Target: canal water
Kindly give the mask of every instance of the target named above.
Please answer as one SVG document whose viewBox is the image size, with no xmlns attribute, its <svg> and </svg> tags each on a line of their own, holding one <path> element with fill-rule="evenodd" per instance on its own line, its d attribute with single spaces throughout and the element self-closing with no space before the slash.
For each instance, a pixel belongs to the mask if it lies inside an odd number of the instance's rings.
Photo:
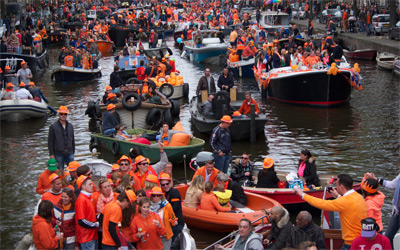
<svg viewBox="0 0 400 250">
<path fill-rule="evenodd" d="M 300 151 L 308 148 L 316 157 L 317 168 L 319 174 L 331 174 L 348 173 L 357 178 L 361 178 L 366 171 L 375 172 L 377 176 L 392 179 L 399 173 L 398 166 L 399 162 L 400 86 L 399 78 L 390 72 L 378 69 L 376 63 L 359 61 L 363 82 L 363 91 L 353 91 L 349 104 L 337 108 L 325 109 L 294 106 L 270 100 L 261 101 L 258 93 L 254 95 L 269 118 L 263 134 L 258 135 L 256 143 L 246 141 L 233 143 L 233 155 L 239 155 L 244 152 L 250 153 L 252 160 L 260 161 L 267 155 L 275 160 L 276 169 L 286 171 L 295 170 Z M 0 210 L 0 245 L 2 249 L 12 249 L 23 236 L 30 231 L 34 208 L 39 198 L 35 191 L 38 176 L 45 169 L 48 158 L 47 139 L 49 126 L 58 119 L 53 116 L 46 119 L 28 120 L 17 123 L 1 122 L 0 155 L 0 187 L 1 191 Z M 90 151 L 88 146 L 90 138 L 89 118 L 84 114 L 88 101 L 97 99 L 103 95 L 105 86 L 109 84 L 109 76 L 113 69 L 114 64 L 112 55 L 106 56 L 99 61 L 103 69 L 101 79 L 81 83 L 59 84 L 50 80 L 51 73 L 58 65 L 58 55 L 61 48 L 49 48 L 50 66 L 34 76 L 34 80 L 55 109 L 66 104 L 71 111 L 68 118 L 75 128 L 76 152 L 75 160 L 84 161 Z M 166 42 L 173 49 L 176 66 L 190 86 L 190 97 L 194 95 L 198 80 L 203 74 L 206 65 L 196 65 L 179 57 L 179 51 L 174 46 L 171 38 Z M 191 228 L 191 232 L 197 243 L 198 248 L 202 248 L 227 234 L 208 232 Z M 199 134 L 191 124 L 187 101 L 182 101 L 180 119 L 185 129 L 206 140 L 205 150 L 209 150 L 209 135 Z M 383 212 L 383 221 L 386 226 L 390 215 L 393 190 L 382 189 L 386 196 Z M 258 87 L 254 79 L 236 79 L 236 84 L 240 90 L 257 91 Z M 184 164 L 174 167 L 174 178 L 184 178 Z M 111 153 L 101 151 L 100 157 L 112 163 L 117 160 Z M 217 80 L 222 68 L 211 66 L 212 76 Z M 187 167 L 187 177 L 191 177 L 194 172 Z"/>
</svg>

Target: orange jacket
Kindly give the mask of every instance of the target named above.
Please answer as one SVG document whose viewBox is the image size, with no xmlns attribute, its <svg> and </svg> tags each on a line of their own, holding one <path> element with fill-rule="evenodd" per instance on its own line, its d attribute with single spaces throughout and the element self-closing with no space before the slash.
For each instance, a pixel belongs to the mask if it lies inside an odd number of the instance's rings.
<svg viewBox="0 0 400 250">
<path fill-rule="evenodd" d="M 177 218 L 170 203 L 168 203 L 163 209 L 163 222 L 165 227 L 166 233 L 166 239 L 168 240 L 173 236 L 172 225 L 171 227 L 171 222 L 174 218 L 175 221 Z M 172 223 L 174 223 L 173 221 Z"/>
<path fill-rule="evenodd" d="M 375 219 L 380 228 L 380 230 L 383 230 L 382 217 L 382 212 L 381 210 L 384 203 L 385 196 L 382 192 L 378 191 L 377 190 L 377 194 L 374 196 L 366 196 L 365 199 L 366 204 L 367 208 L 367 217 L 371 217 Z"/>
<path fill-rule="evenodd" d="M 53 204 L 54 205 L 55 205 L 60 201 L 61 197 L 61 191 L 59 194 L 55 194 L 50 191 L 46 192 L 42 195 L 41 201 L 42 200 L 43 201 L 44 200 L 48 200 L 52 202 Z"/>
<path fill-rule="evenodd" d="M 216 196 L 214 193 L 208 193 L 204 192 L 202 195 L 200 203 L 200 209 L 208 210 L 213 211 L 219 211 L 223 212 L 230 211 L 230 208 L 228 207 L 223 207 L 220 205 Z"/>
<path fill-rule="evenodd" d="M 73 56 L 69 55 L 67 55 L 64 59 L 64 65 L 68 67 L 73 67 Z"/>
<path fill-rule="evenodd" d="M 52 172 L 47 169 L 41 173 L 38 179 L 37 187 L 36 188 L 36 192 L 41 195 L 46 192 L 45 191 L 45 190 L 49 190 L 51 187 L 51 183 L 49 183 L 49 177 L 52 173 L 56 172 L 54 171 Z"/>
<path fill-rule="evenodd" d="M 54 249 L 58 247 L 58 240 L 55 235 L 55 231 L 52 226 L 51 223 L 49 223 L 43 218 L 38 215 L 35 215 L 32 220 L 32 226 L 33 242 L 35 246 L 38 250 L 47 249 Z"/>
<path fill-rule="evenodd" d="M 163 247 L 162 241 L 160 236 L 165 236 L 166 234 L 165 228 L 159 216 L 155 212 L 150 212 L 148 216 L 145 219 L 139 212 L 134 218 L 131 222 L 131 238 L 133 242 L 137 242 L 137 249 L 148 249 L 161 250 Z M 141 232 L 145 232 L 144 238 L 145 242 L 142 241 L 142 239 L 138 238 L 137 234 L 139 231 L 141 228 Z M 157 220 L 160 222 L 161 228 L 159 228 L 154 224 L 153 220 Z"/>
<path fill-rule="evenodd" d="M 211 175 L 208 181 L 210 181 L 214 183 L 214 187 L 218 184 L 217 179 L 217 177 L 219 170 L 214 167 L 212 171 Z M 197 170 L 193 176 L 192 180 L 198 175 L 204 176 L 203 177 L 205 181 L 206 179 L 206 166 L 203 166 Z"/>
<path fill-rule="evenodd" d="M 248 100 L 244 100 L 239 110 L 240 113 L 243 114 L 250 114 L 251 112 L 251 104 L 255 104 L 255 112 L 260 113 L 259 106 L 258 108 L 258 103 L 254 100 L 252 98 L 249 105 L 247 101 Z"/>
</svg>

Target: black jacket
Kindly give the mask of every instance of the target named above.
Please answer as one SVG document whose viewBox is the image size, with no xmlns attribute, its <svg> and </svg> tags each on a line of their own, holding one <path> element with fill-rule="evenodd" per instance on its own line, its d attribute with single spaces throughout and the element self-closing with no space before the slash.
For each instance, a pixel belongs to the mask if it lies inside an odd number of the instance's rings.
<svg viewBox="0 0 400 250">
<path fill-rule="evenodd" d="M 222 129 L 220 125 L 217 125 L 213 130 L 210 139 L 210 145 L 213 150 L 214 153 L 218 153 L 221 151 L 225 154 L 229 154 L 232 150 L 230 131 L 229 129 Z"/>
<path fill-rule="evenodd" d="M 239 160 L 238 164 L 233 164 L 232 167 L 230 177 L 235 181 L 242 185 L 246 180 L 252 181 L 252 176 L 245 176 L 245 173 L 248 172 L 252 173 L 253 169 L 253 165 L 251 163 L 247 162 L 246 166 L 243 166 Z"/>
<path fill-rule="evenodd" d="M 75 150 L 75 146 L 74 131 L 72 124 L 70 124 L 67 120 L 66 125 L 66 129 L 63 128 L 60 121 L 57 121 L 50 126 L 48 138 L 48 148 L 50 155 L 61 154 L 74 154 Z"/>
<path fill-rule="evenodd" d="M 310 241 L 315 242 L 318 249 L 319 250 L 324 250 L 326 249 L 324 237 L 324 234 L 321 228 L 317 225 L 312 222 L 310 224 L 305 227 L 306 228 L 301 229 L 296 226 L 292 227 L 292 228 L 286 242 L 286 247 L 295 248 L 302 242 L 306 241 Z"/>
<path fill-rule="evenodd" d="M 278 188 L 278 185 L 279 181 L 280 181 L 275 172 L 269 171 L 264 174 L 263 173 L 264 170 L 260 170 L 258 174 L 258 179 L 256 187 L 259 188 Z"/>
<path fill-rule="evenodd" d="M 121 84 L 122 85 L 126 85 L 125 84 L 121 79 L 117 72 L 113 71 L 110 76 L 110 87 L 111 85 L 112 89 L 119 88 Z"/>
<path fill-rule="evenodd" d="M 223 84 L 224 85 L 226 85 L 230 88 L 229 89 L 233 87 L 234 85 L 234 81 L 233 77 L 229 72 L 227 76 L 228 77 L 224 77 L 224 74 L 221 74 L 218 80 L 218 84 L 217 84 L 220 89 L 222 89 Z"/>
<path fill-rule="evenodd" d="M 277 223 L 274 221 L 271 222 L 271 229 L 270 233 L 267 238 L 269 240 L 273 242 L 271 245 L 269 245 L 267 249 L 281 249 L 286 246 L 286 241 L 288 238 L 290 234 L 291 230 L 293 226 L 291 222 L 289 220 L 289 214 L 288 212 L 285 208 L 284 211 L 279 222 Z"/>
<path fill-rule="evenodd" d="M 311 185 L 320 186 L 319 178 L 316 171 L 315 160 L 316 159 L 312 156 L 305 162 L 306 166 L 304 170 L 304 172 L 303 176 L 306 182 L 306 185 Z M 298 166 L 299 167 L 301 163 L 301 161 L 300 160 Z"/>
<path fill-rule="evenodd" d="M 232 190 L 232 195 L 230 199 L 234 201 L 236 201 L 244 205 L 248 204 L 247 203 L 247 198 L 242 187 L 236 182 L 228 179 L 228 184 L 227 189 Z"/>
<path fill-rule="evenodd" d="M 178 225 L 177 225 L 174 227 L 181 225 L 183 229 L 183 225 L 185 224 L 182 209 L 182 200 L 179 191 L 174 188 L 172 188 L 167 192 L 166 192 L 165 196 L 168 201 L 171 205 L 173 209 L 175 215 L 178 219 Z"/>
</svg>

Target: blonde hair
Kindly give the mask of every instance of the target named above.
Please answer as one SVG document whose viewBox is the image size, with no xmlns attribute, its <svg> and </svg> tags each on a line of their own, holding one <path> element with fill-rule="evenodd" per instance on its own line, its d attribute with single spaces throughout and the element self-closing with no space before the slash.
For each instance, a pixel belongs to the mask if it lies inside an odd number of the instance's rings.
<svg viewBox="0 0 400 250">
<path fill-rule="evenodd" d="M 193 189 L 200 190 L 204 192 L 204 180 L 203 176 L 197 175 L 193 180 L 187 191 L 187 192 L 191 192 Z"/>
<path fill-rule="evenodd" d="M 157 184 L 152 182 L 146 181 L 143 183 L 145 184 L 145 188 L 143 189 L 147 190 L 151 190 L 152 188 L 157 186 Z"/>
</svg>

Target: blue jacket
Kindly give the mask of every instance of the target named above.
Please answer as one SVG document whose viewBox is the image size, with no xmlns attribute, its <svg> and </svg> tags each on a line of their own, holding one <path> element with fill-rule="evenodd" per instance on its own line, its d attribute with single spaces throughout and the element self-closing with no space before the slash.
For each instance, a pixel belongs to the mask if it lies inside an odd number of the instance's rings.
<svg viewBox="0 0 400 250">
<path fill-rule="evenodd" d="M 115 126 L 119 124 L 116 118 L 108 111 L 107 111 L 104 113 L 102 125 L 102 130 L 105 131 L 105 130 L 115 128 Z"/>
<path fill-rule="evenodd" d="M 230 131 L 229 129 L 222 129 L 218 124 L 213 130 L 210 139 L 210 145 L 213 150 L 214 153 L 218 153 L 221 151 L 226 154 L 228 154 L 231 152 L 232 148 L 231 142 Z"/>
</svg>

